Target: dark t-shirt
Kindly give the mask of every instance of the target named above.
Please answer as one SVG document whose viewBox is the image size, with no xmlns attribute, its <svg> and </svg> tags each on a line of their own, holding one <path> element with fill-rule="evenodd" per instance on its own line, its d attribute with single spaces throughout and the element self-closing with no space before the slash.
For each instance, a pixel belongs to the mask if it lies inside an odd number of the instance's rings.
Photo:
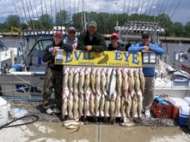
<svg viewBox="0 0 190 142">
<path fill-rule="evenodd" d="M 123 44 L 118 43 L 118 47 L 116 48 L 113 47 L 112 44 L 109 44 L 108 49 L 108 51 L 113 51 L 117 50 L 121 51 L 125 51 L 125 48 L 121 45 Z"/>
</svg>

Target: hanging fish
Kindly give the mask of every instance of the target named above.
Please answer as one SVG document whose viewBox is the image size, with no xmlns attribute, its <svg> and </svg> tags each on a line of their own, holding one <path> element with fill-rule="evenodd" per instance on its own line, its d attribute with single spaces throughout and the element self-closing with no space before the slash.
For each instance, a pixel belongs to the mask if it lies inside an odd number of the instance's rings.
<svg viewBox="0 0 190 142">
<path fill-rule="evenodd" d="M 122 89 L 122 81 L 123 81 L 121 69 L 119 67 L 116 72 L 116 88 L 117 94 L 115 107 L 117 107 L 115 109 L 116 117 L 120 117 L 121 115 L 121 103 Z"/>
<path fill-rule="evenodd" d="M 68 104 L 68 113 L 69 119 L 73 119 L 73 87 L 74 73 L 74 68 L 70 68 L 69 74 L 68 85 L 69 89 Z"/>
<path fill-rule="evenodd" d="M 99 108 L 100 110 L 100 106 L 101 92 L 101 86 L 100 88 L 101 80 L 101 68 L 98 68 L 96 71 L 96 86 L 95 90 L 96 88 L 95 102 L 95 114 L 97 118 L 100 114 L 98 113 L 100 113 Z"/>
<path fill-rule="evenodd" d="M 93 117 L 95 114 L 95 102 L 96 88 L 96 72 L 97 68 L 91 68 L 90 80 L 91 90 L 92 91 L 90 95 L 90 112 Z"/>
<path fill-rule="evenodd" d="M 142 107 L 143 99 L 142 93 L 141 89 L 140 74 L 138 70 L 135 70 L 134 74 L 135 82 L 135 90 L 137 98 L 137 107 L 138 117 L 141 118 L 143 106 Z"/>
<path fill-rule="evenodd" d="M 74 75 L 74 71 L 75 69 L 74 68 L 70 68 L 69 74 L 68 85 L 70 94 L 71 93 L 73 93 L 73 83 Z"/>
<path fill-rule="evenodd" d="M 74 87 L 73 92 L 73 115 L 75 116 L 73 116 L 75 120 L 79 120 L 79 106 L 78 108 L 79 102 L 79 69 L 77 68 L 75 68 L 74 74 L 73 89 Z"/>
<path fill-rule="evenodd" d="M 124 68 L 122 71 L 123 82 L 122 85 L 122 93 L 121 108 L 122 116 L 125 121 L 126 117 L 130 117 L 130 111 L 131 109 L 129 100 L 130 98 L 128 91 L 129 85 L 128 74 L 126 70 Z M 129 114 L 128 112 L 129 110 Z"/>
<path fill-rule="evenodd" d="M 104 117 L 104 113 L 105 101 L 105 96 L 107 96 L 106 83 L 107 85 L 106 74 L 107 69 L 105 67 L 103 70 L 102 68 L 101 75 L 101 93 L 100 108 L 100 116 L 103 117 Z"/>
<path fill-rule="evenodd" d="M 85 94 L 84 109 L 84 116 L 86 117 L 90 115 L 89 104 L 91 92 L 90 83 L 90 76 L 91 68 L 87 68 L 85 72 L 85 77 L 84 88 Z"/>
<path fill-rule="evenodd" d="M 91 71 L 90 77 L 90 81 L 92 93 L 94 93 L 95 95 L 96 91 L 96 74 L 97 68 L 92 68 Z"/>
<path fill-rule="evenodd" d="M 107 96 L 105 96 L 105 107 L 104 112 L 105 110 L 104 115 L 106 118 L 110 116 L 110 103 L 109 88 L 111 78 L 112 68 L 108 68 L 106 72 L 106 79 L 107 85 L 106 83 Z"/>
<path fill-rule="evenodd" d="M 134 93 L 132 96 L 132 103 L 133 101 L 132 106 L 132 114 L 133 118 L 139 117 L 138 116 L 138 111 L 137 113 L 138 103 L 138 98 L 136 93 L 136 89 L 139 85 L 138 81 L 137 83 L 138 80 L 136 78 L 136 71 L 133 70 L 132 73 L 132 77 L 134 81 L 133 91 Z"/>
<path fill-rule="evenodd" d="M 63 101 L 62 108 L 62 118 L 64 119 L 67 114 L 68 116 L 67 107 L 69 93 L 68 84 L 69 73 L 69 69 L 67 68 L 65 68 L 64 72 L 63 87 L 62 101 L 63 99 L 62 103 Z"/>
<path fill-rule="evenodd" d="M 110 111 L 111 121 L 114 121 L 115 117 L 115 103 L 117 94 L 116 91 L 116 72 L 114 68 L 112 71 L 110 83 L 109 90 L 109 97 L 111 98 L 110 103 Z"/>
<path fill-rule="evenodd" d="M 145 79 L 144 74 L 141 68 L 139 71 L 140 77 L 140 81 L 142 94 L 144 94 L 145 86 Z"/>
<path fill-rule="evenodd" d="M 80 80 L 79 87 L 79 115 L 80 117 L 84 115 L 83 113 L 84 103 L 84 93 L 85 95 L 84 89 L 85 75 L 85 69 L 87 68 L 84 68 L 80 70 L 79 73 L 79 82 Z"/>
</svg>

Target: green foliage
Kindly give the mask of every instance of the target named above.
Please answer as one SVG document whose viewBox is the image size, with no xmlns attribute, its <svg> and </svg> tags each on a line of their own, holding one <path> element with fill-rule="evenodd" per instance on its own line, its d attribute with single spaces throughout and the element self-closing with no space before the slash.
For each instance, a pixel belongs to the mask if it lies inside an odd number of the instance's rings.
<svg viewBox="0 0 190 142">
<path fill-rule="evenodd" d="M 68 24 L 69 20 L 69 18 L 67 12 L 68 11 L 62 10 L 56 14 L 56 19 L 55 24 L 58 25 L 63 25 Z"/>
<path fill-rule="evenodd" d="M 44 30 L 51 30 L 53 26 L 53 19 L 50 15 L 46 14 L 43 14 L 45 15 L 40 16 L 39 21 L 41 25 L 41 28 Z"/>
<path fill-rule="evenodd" d="M 12 26 L 13 27 L 17 28 L 20 27 L 21 22 L 20 21 L 20 17 L 17 15 L 12 15 L 8 16 L 5 22 L 6 26 L 8 30 L 11 30 Z"/>
<path fill-rule="evenodd" d="M 180 24 L 182 23 L 177 22 L 175 23 L 171 21 L 170 17 L 166 14 L 161 14 L 155 17 L 156 16 L 143 15 L 135 14 L 129 15 L 125 13 L 115 14 L 117 13 L 107 13 L 103 12 L 99 13 L 93 12 L 86 12 L 86 21 L 88 22 L 93 20 L 97 22 L 98 26 L 98 31 L 104 34 L 109 34 L 113 32 L 114 28 L 117 24 L 121 25 L 125 25 L 129 20 L 148 21 L 157 21 L 166 31 L 166 35 L 169 36 L 190 37 L 190 22 L 189 22 L 185 25 Z M 55 20 L 55 24 L 53 21 L 53 17 L 47 14 L 40 16 L 38 20 L 29 20 L 27 24 L 23 23 L 20 22 L 20 18 L 16 15 L 12 15 L 8 16 L 5 22 L 0 24 L 0 32 L 6 32 L 11 31 L 11 27 L 19 28 L 23 30 L 29 29 L 46 30 L 51 30 L 54 25 L 61 26 L 63 25 L 67 27 L 67 26 L 71 25 L 75 26 L 78 31 L 82 31 L 84 28 L 84 13 L 82 12 L 74 14 L 72 18 L 72 21 L 70 21 L 67 11 L 62 10 L 56 14 Z"/>
</svg>

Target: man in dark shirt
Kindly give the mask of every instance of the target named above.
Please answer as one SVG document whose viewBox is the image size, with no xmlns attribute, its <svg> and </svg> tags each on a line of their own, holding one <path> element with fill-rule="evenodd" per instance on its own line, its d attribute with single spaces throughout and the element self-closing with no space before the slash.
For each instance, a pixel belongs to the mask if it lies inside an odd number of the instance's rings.
<svg viewBox="0 0 190 142">
<path fill-rule="evenodd" d="M 56 31 L 53 37 L 53 43 L 47 47 L 44 53 L 43 60 L 43 62 L 47 63 L 48 66 L 45 79 L 44 81 L 43 98 L 43 106 L 48 114 L 56 113 L 60 113 L 60 111 L 62 103 L 62 99 L 61 95 L 62 89 L 62 74 L 63 66 L 61 65 L 56 65 L 54 64 L 56 52 L 59 49 L 63 49 L 63 35 L 61 31 Z M 55 105 L 51 106 L 49 106 L 49 100 L 53 89 L 54 89 L 55 99 Z"/>
<path fill-rule="evenodd" d="M 125 50 L 124 46 L 123 48 L 120 42 L 119 41 L 119 35 L 116 33 L 112 33 L 111 38 L 111 44 L 109 44 L 108 49 L 108 51 L 115 51 L 113 50 L 125 51 Z"/>
<path fill-rule="evenodd" d="M 79 50 L 90 51 L 99 52 L 104 51 L 106 50 L 106 46 L 105 41 L 103 36 L 97 32 L 97 26 L 96 22 L 92 21 L 88 24 L 88 26 L 87 31 L 81 34 L 79 38 L 79 48 L 78 48 Z"/>
</svg>

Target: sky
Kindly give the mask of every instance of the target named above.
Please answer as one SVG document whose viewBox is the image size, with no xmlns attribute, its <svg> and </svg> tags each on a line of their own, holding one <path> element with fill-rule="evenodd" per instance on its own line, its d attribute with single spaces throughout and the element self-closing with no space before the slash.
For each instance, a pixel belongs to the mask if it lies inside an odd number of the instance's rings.
<svg viewBox="0 0 190 142">
<path fill-rule="evenodd" d="M 0 22 L 4 19 L 9 15 L 13 14 L 17 14 L 24 18 L 23 19 L 37 18 L 38 17 L 43 13 L 48 13 L 51 15 L 55 15 L 56 12 L 62 9 L 66 9 L 72 13 L 78 12 L 83 10 L 88 11 L 103 12 L 118 13 L 125 12 L 130 14 L 135 13 L 143 14 L 143 13 L 151 15 L 157 15 L 163 12 L 164 12 L 170 15 L 171 19 L 176 22 L 180 22 L 184 24 L 189 21 L 190 21 L 190 0 L 0 0 Z"/>
</svg>

